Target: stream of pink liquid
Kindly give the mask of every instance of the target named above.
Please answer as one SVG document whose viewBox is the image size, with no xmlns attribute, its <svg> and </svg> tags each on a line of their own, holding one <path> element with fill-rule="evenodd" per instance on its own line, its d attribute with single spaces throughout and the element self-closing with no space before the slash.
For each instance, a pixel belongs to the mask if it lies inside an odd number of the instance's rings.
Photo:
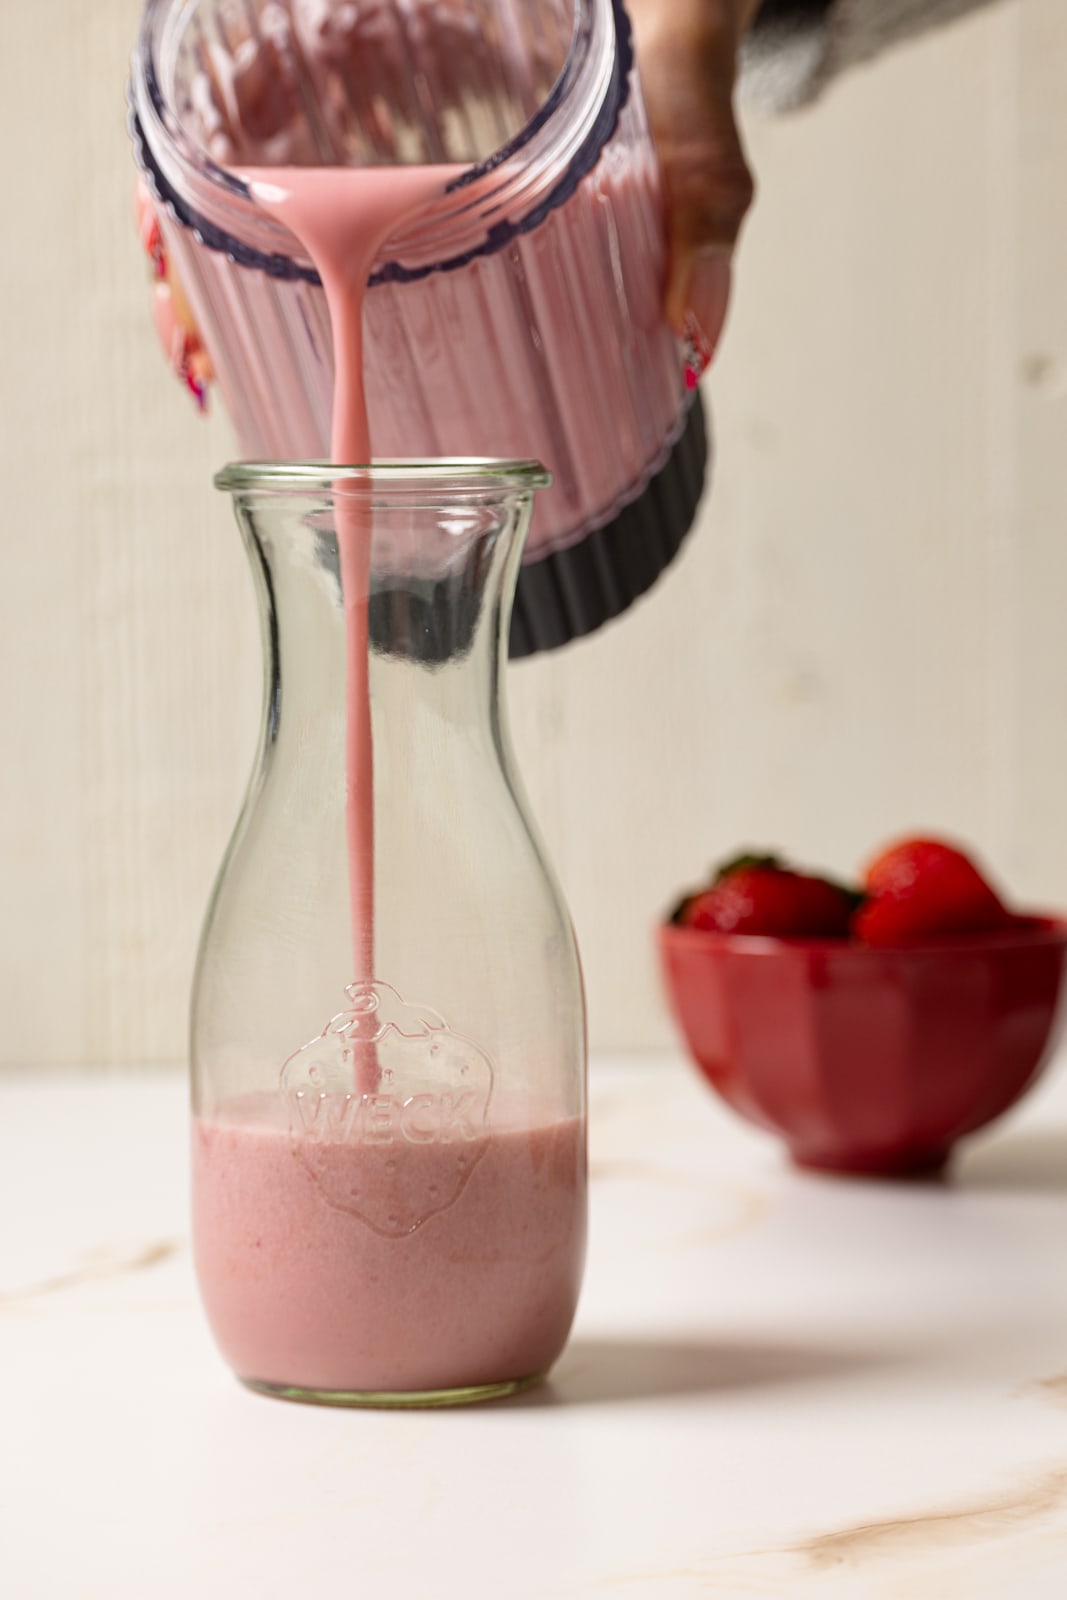
<svg viewBox="0 0 1067 1600">
<path fill-rule="evenodd" d="M 385 240 L 439 195 L 461 168 L 443 165 L 432 167 L 335 168 L 254 168 L 243 174 L 255 201 L 294 233 L 310 257 L 322 281 L 331 320 L 335 361 L 331 449 L 333 461 L 343 465 L 365 465 L 372 461 L 371 436 L 364 389 L 363 352 L 363 300 L 374 259 Z M 346 637 L 346 823 L 355 981 L 374 979 L 374 857 L 373 750 L 369 681 L 368 608 L 373 527 L 370 509 L 348 502 L 340 493 L 334 503 Z"/>
</svg>

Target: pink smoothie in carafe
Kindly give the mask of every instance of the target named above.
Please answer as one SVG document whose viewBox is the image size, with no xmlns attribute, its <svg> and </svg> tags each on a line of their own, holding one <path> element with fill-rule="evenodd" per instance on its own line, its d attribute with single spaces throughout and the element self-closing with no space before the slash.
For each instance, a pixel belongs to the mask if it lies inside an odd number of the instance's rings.
<svg viewBox="0 0 1067 1600">
<path fill-rule="evenodd" d="M 541 1114 L 531 1125 L 498 1109 L 491 1132 L 457 1128 L 454 1137 L 407 1144 L 397 1135 L 374 1143 L 338 1134 L 301 1146 L 293 1140 L 283 1096 L 260 1094 L 236 1098 L 193 1126 L 193 1245 L 202 1298 L 219 1348 L 240 1377 L 271 1386 L 350 1392 L 417 1392 L 507 1383 L 543 1373 L 559 1355 L 569 1332 L 579 1288 L 585 1249 L 585 1149 L 582 1123 Z"/>
</svg>

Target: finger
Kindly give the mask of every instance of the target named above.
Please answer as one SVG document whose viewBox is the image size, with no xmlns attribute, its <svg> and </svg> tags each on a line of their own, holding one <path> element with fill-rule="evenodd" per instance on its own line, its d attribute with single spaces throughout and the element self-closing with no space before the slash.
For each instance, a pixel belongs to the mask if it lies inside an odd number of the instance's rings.
<svg viewBox="0 0 1067 1600">
<path fill-rule="evenodd" d="M 687 330 L 697 346 L 701 371 L 713 358 L 726 321 L 732 282 L 731 256 L 722 250 L 695 256 L 687 284 L 683 290 Z M 695 331 L 689 327 L 690 319 L 696 322 Z"/>
<path fill-rule="evenodd" d="M 668 319 L 677 328 L 683 322 L 687 308 L 697 316 L 707 341 L 714 346 L 721 331 L 729 292 L 731 259 L 746 214 L 754 197 L 754 188 L 728 104 L 729 125 L 709 123 L 700 140 L 683 144 L 664 142 L 661 155 L 668 212 L 668 250 L 665 308 Z"/>
<path fill-rule="evenodd" d="M 697 13 L 683 4 L 675 10 L 649 0 L 637 0 L 634 18 L 639 61 L 650 125 L 663 178 L 667 211 L 668 251 L 665 308 L 672 325 L 681 330 L 689 309 L 698 317 L 707 344 L 713 348 L 721 332 L 729 291 L 729 261 L 755 190 L 732 109 L 738 35 L 728 10 L 704 3 Z"/>
<path fill-rule="evenodd" d="M 155 278 L 158 282 L 165 277 L 165 255 L 158 218 L 144 178 L 139 176 L 136 182 L 134 200 L 136 224 L 142 248 L 151 260 Z"/>
</svg>

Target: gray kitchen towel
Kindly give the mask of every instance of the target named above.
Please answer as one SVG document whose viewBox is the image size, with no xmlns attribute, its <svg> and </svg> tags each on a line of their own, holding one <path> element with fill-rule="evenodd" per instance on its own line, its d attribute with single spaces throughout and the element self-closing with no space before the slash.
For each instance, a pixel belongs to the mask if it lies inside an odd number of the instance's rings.
<svg viewBox="0 0 1067 1600">
<path fill-rule="evenodd" d="M 795 110 L 815 100 L 830 81 L 848 68 L 866 61 L 892 44 L 970 13 L 989 0 L 766 0 L 741 50 L 740 104 L 771 112 Z"/>
</svg>

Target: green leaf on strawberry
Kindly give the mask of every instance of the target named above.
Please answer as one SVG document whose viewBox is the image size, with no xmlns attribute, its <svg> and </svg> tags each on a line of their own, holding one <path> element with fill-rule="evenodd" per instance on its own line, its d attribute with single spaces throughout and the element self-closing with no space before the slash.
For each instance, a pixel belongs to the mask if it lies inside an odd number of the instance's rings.
<svg viewBox="0 0 1067 1600">
<path fill-rule="evenodd" d="M 728 861 L 714 873 L 709 888 L 687 896 L 673 909 L 672 920 L 691 928 L 722 933 L 801 938 L 843 938 L 848 935 L 851 919 L 862 893 L 817 876 L 801 873 L 785 865 L 779 856 L 749 851 Z"/>
</svg>

